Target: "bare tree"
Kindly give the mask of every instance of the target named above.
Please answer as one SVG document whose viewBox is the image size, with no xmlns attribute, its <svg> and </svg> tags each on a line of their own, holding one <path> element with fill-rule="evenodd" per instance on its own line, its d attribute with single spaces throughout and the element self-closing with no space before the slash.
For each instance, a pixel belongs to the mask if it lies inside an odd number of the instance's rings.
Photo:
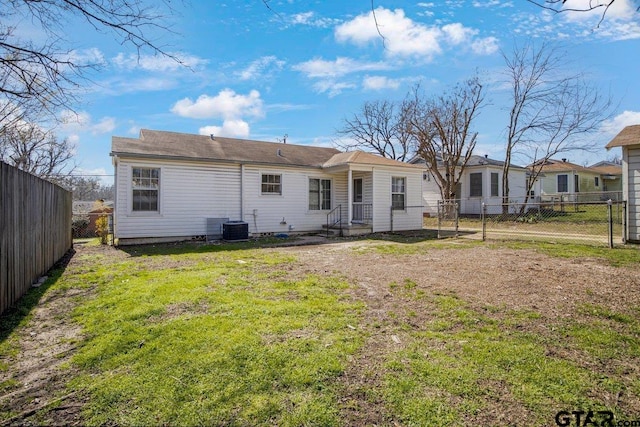
<svg viewBox="0 0 640 427">
<path fill-rule="evenodd" d="M 612 112 L 612 102 L 610 98 L 603 97 L 596 88 L 587 83 L 585 76 L 581 73 L 568 74 L 563 71 L 563 56 L 549 45 L 544 44 L 537 48 L 530 42 L 523 47 L 514 46 L 512 55 L 503 54 L 506 65 L 506 77 L 511 88 L 511 104 L 506 132 L 505 162 L 503 167 L 502 188 L 503 211 L 508 209 L 510 191 L 509 184 L 509 174 L 512 158 L 516 154 L 526 159 L 531 164 L 524 207 L 535 182 L 548 160 L 555 155 L 568 151 L 581 150 L 590 150 L 596 148 L 595 142 L 589 142 L 585 137 L 598 129 L 602 121 L 610 117 Z"/>
<path fill-rule="evenodd" d="M 347 151 L 357 149 L 374 152 L 384 157 L 402 161 L 406 161 L 415 151 L 412 134 L 409 132 L 404 115 L 408 110 L 403 107 L 403 102 L 399 105 L 394 102 L 383 100 L 365 102 L 359 112 L 354 114 L 350 119 L 345 117 L 343 127 L 337 132 L 347 138 L 335 142 L 337 146 Z"/>
<path fill-rule="evenodd" d="M 75 167 L 72 160 L 73 154 L 73 145 L 66 139 L 59 141 L 52 131 L 45 131 L 36 124 L 23 122 L 11 127 L 5 128 L 0 135 L 0 160 L 45 179 L 54 181 L 71 173 Z"/>
<path fill-rule="evenodd" d="M 443 200 L 455 200 L 458 196 L 455 189 L 472 154 L 476 144 L 478 134 L 470 129 L 479 113 L 484 101 L 484 90 L 478 78 L 474 77 L 456 85 L 453 89 L 435 98 L 431 99 L 422 96 L 418 86 L 414 88 L 412 102 L 406 106 L 411 110 L 407 115 L 411 132 L 417 140 L 418 146 L 417 152 L 425 161 L 435 178 L 439 186 Z"/>
<path fill-rule="evenodd" d="M 144 0 L 0 0 L 0 101 L 8 105 L 22 106 L 27 101 L 41 112 L 48 112 L 52 118 L 59 108 L 71 108 L 76 99 L 76 91 L 87 69 L 99 66 L 99 59 L 90 60 L 81 58 L 74 50 L 68 47 L 65 38 L 65 23 L 74 18 L 81 18 L 96 31 L 111 33 L 120 43 L 132 45 L 139 53 L 143 49 L 179 60 L 167 52 L 150 37 L 155 30 L 169 30 L 166 19 L 169 13 L 162 13 L 160 6 L 171 9 L 170 0 L 146 4 Z M 16 22 L 30 21 L 44 32 L 43 41 L 25 38 L 23 32 L 19 34 Z"/>
<path fill-rule="evenodd" d="M 102 199 L 105 200 L 114 200 L 114 185 L 104 185 L 97 176 L 68 175 L 64 177 L 60 177 L 56 180 L 58 184 L 67 189 L 73 193 L 73 200 L 80 201 L 89 201 Z"/>
</svg>

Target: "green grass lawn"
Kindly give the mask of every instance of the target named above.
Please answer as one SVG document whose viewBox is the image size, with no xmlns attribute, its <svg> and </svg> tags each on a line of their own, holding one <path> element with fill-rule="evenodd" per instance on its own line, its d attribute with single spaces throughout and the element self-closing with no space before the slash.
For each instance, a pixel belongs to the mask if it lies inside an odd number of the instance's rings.
<svg viewBox="0 0 640 427">
<path fill-rule="evenodd" d="M 339 422 L 334 381 L 343 370 L 346 358 L 358 349 L 362 339 L 349 325 L 356 324 L 362 306 L 346 296 L 348 284 L 339 278 L 325 278 L 309 275 L 290 280 L 283 273 L 295 260 L 291 257 L 254 250 L 220 251 L 163 255 L 160 250 L 149 257 L 142 248 L 142 257 L 113 265 L 107 265 L 74 277 L 77 283 L 98 283 L 97 297 L 80 305 L 75 311 L 75 317 L 85 328 L 86 340 L 73 362 L 86 373 L 73 381 L 73 389 L 87 390 L 91 396 L 86 415 L 88 424 L 149 425 L 215 425 L 226 424 L 331 425 Z"/>
<path fill-rule="evenodd" d="M 398 303 L 386 323 L 369 326 L 367 301 L 356 295 L 354 284 L 337 274 L 319 275 L 298 268 L 297 258 L 289 252 L 257 249 L 255 242 L 225 246 L 191 245 L 148 246 L 128 249 L 129 257 L 114 258 L 98 254 L 87 255 L 61 277 L 56 277 L 50 289 L 86 288 L 92 297 L 77 300 L 71 316 L 84 328 L 77 352 L 69 363 L 77 372 L 67 387 L 87 398 L 82 415 L 87 425 L 244 425 L 321 426 L 344 425 L 345 393 L 344 375 L 359 360 L 370 360 L 364 350 L 380 326 L 389 334 L 401 334 L 407 345 L 375 355 L 380 364 L 368 368 L 373 381 L 362 388 L 362 398 L 382 408 L 389 425 L 495 425 L 493 415 L 510 411 L 517 425 L 551 425 L 558 410 L 611 410 L 619 420 L 640 418 L 640 379 L 629 376 L 624 366 L 640 364 L 640 312 L 636 306 L 623 311 L 600 301 L 579 303 L 574 317 L 544 318 L 536 310 L 508 310 L 503 307 L 483 305 L 451 293 L 429 293 L 408 278 L 389 284 L 386 290 Z M 640 252 L 634 249 L 607 250 L 579 245 L 541 245 L 494 242 L 489 248 L 538 251 L 552 256 L 599 259 L 612 266 L 633 266 L 640 262 Z M 369 249 L 355 249 L 352 256 L 400 257 L 446 250 L 474 251 L 480 242 L 409 240 L 371 244 Z M 16 356 L 16 340 L 25 319 L 2 337 L 0 357 Z M 0 370 L 12 369 L 9 362 L 2 362 Z M 10 384 L 0 384 L 0 392 L 9 390 Z"/>
</svg>

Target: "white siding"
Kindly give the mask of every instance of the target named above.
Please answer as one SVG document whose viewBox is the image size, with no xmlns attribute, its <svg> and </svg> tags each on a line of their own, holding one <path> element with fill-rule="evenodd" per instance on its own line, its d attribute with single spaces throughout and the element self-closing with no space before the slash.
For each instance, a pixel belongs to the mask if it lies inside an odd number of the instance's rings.
<svg viewBox="0 0 640 427">
<path fill-rule="evenodd" d="M 440 188 L 436 179 L 431 172 L 428 172 L 427 179 L 422 181 L 422 203 L 424 207 L 422 212 L 428 213 L 432 216 L 437 216 L 438 212 L 438 202 L 442 199 L 441 195 Z"/>
<path fill-rule="evenodd" d="M 422 191 L 422 171 L 418 170 L 400 170 L 382 169 L 376 168 L 373 172 L 373 232 L 391 231 L 391 177 L 406 177 L 406 188 L 405 203 L 407 207 L 404 211 L 397 210 L 393 212 L 393 231 L 422 229 L 423 196 Z"/>
<path fill-rule="evenodd" d="M 117 187 L 115 232 L 117 238 L 161 238 L 199 236 L 206 235 L 206 218 L 220 217 L 247 221 L 250 233 L 277 233 L 319 231 L 326 222 L 327 211 L 308 210 L 308 178 L 330 179 L 332 183 L 332 208 L 342 202 L 346 216 L 346 175 L 330 175 L 318 170 L 306 169 L 245 166 L 243 179 L 241 176 L 241 166 L 236 164 L 208 164 L 200 163 L 133 161 L 119 159 L 117 166 Z M 160 168 L 160 213 L 131 212 L 131 175 L 133 166 Z M 262 195 L 261 190 L 261 173 L 282 175 L 282 195 Z M 244 193 L 241 200 L 241 181 L 244 186 Z"/>
<path fill-rule="evenodd" d="M 309 210 L 309 178 L 328 179 L 332 182 L 331 194 L 332 198 L 331 208 L 342 202 L 343 194 L 346 194 L 346 180 L 341 176 L 330 175 L 318 170 L 292 169 L 269 167 L 246 166 L 245 171 L 245 213 L 243 219 L 249 223 L 249 229 L 251 233 L 278 233 L 319 231 L 326 222 L 327 210 Z M 261 174 L 280 174 L 282 178 L 282 195 L 262 195 L 261 190 Z"/>
<path fill-rule="evenodd" d="M 640 241 L 640 152 L 640 148 L 623 148 L 623 178 L 624 192 L 627 196 L 628 206 L 628 239 L 635 242 Z"/>
<path fill-rule="evenodd" d="M 502 213 L 502 179 L 503 175 L 502 168 L 496 167 L 490 167 L 478 168 L 465 168 L 462 179 L 462 193 L 460 203 L 460 213 L 464 215 L 480 215 L 482 211 L 482 202 L 486 204 L 488 214 L 498 214 Z M 512 170 L 509 173 L 509 201 L 512 203 L 523 203 L 526 193 L 526 171 L 522 169 Z M 482 197 L 469 197 L 470 191 L 470 173 L 482 173 L 483 186 L 482 189 Z M 491 173 L 498 173 L 498 196 L 491 196 Z"/>
<path fill-rule="evenodd" d="M 228 217 L 232 219 L 240 219 L 240 172 L 240 167 L 236 165 L 213 165 L 139 161 L 126 161 L 120 160 L 117 164 L 117 198 L 115 202 L 116 217 L 115 232 L 117 238 L 175 237 L 180 236 L 196 236 L 206 234 L 206 217 Z M 160 168 L 159 213 L 132 212 L 131 200 L 132 192 L 132 170 L 133 166 Z"/>
</svg>

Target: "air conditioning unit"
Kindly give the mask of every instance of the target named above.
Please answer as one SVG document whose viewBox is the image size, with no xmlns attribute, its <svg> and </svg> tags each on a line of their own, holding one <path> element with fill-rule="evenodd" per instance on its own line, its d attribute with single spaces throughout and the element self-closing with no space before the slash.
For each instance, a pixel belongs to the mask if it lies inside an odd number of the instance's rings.
<svg viewBox="0 0 640 427">
<path fill-rule="evenodd" d="M 224 223 L 223 224 L 223 240 L 228 241 L 246 241 L 249 239 L 248 232 L 248 223 L 244 221 L 229 221 Z"/>
</svg>

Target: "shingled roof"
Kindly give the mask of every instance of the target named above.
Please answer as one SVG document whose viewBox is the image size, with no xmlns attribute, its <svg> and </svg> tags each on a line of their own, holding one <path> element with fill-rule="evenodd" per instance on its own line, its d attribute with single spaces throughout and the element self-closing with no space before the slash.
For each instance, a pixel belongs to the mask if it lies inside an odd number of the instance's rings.
<svg viewBox="0 0 640 427">
<path fill-rule="evenodd" d="M 620 132 L 607 144 L 605 148 L 609 149 L 614 147 L 618 147 L 634 145 L 640 145 L 640 125 L 631 125 L 627 126 Z"/>
<path fill-rule="evenodd" d="M 397 167 L 399 166 L 411 168 L 424 169 L 424 167 L 410 164 L 387 158 L 374 154 L 361 151 L 354 151 L 350 152 L 343 152 L 336 154 L 322 166 L 328 168 L 342 165 L 353 164 L 379 166 L 393 166 Z"/>
<path fill-rule="evenodd" d="M 112 156 L 162 159 L 220 161 L 238 163 L 264 164 L 326 168 L 349 164 L 357 164 L 399 166 L 412 168 L 416 166 L 361 151 L 344 152 L 331 148 L 219 137 L 142 129 L 139 138 L 112 137 Z"/>
<path fill-rule="evenodd" d="M 236 163 L 249 163 L 320 167 L 334 155 L 340 153 L 338 149 L 278 143 L 180 133 L 142 129 L 139 138 L 112 137 L 112 155 L 151 158 L 168 158 L 179 160 L 229 161 Z"/>
</svg>

